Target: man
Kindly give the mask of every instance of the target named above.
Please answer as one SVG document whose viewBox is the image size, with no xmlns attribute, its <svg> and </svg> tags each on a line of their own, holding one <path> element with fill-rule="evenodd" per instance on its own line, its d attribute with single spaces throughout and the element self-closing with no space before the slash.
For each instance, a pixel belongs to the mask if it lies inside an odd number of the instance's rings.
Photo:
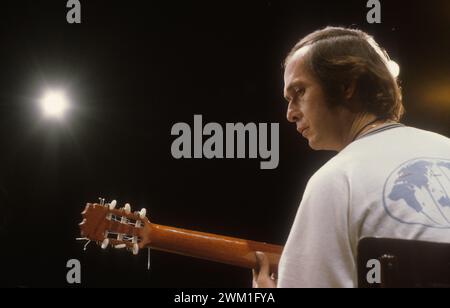
<svg viewBox="0 0 450 308">
<path fill-rule="evenodd" d="M 259 270 L 254 272 L 254 287 L 357 287 L 356 256 L 358 241 L 365 237 L 380 237 L 410 239 L 439 242 L 450 242 L 450 139 L 437 134 L 405 126 L 399 123 L 403 112 L 401 93 L 388 56 L 368 34 L 358 30 L 342 28 L 328 27 L 306 36 L 290 52 L 285 62 L 284 83 L 284 94 L 288 103 L 287 119 L 296 125 L 298 132 L 306 139 L 313 150 L 331 150 L 339 152 L 318 171 L 309 180 L 279 264 L 278 282 L 269 271 L 267 256 L 258 252 Z"/>
</svg>

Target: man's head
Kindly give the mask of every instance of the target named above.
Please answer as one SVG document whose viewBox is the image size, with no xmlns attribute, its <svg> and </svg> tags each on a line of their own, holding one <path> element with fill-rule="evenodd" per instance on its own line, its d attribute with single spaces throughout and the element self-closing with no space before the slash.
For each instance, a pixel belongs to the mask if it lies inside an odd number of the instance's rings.
<svg viewBox="0 0 450 308">
<path fill-rule="evenodd" d="M 331 27 L 311 33 L 295 45 L 285 60 L 285 72 L 284 77 L 285 85 L 284 94 L 289 103 L 287 116 L 288 120 L 297 124 L 297 128 L 309 141 L 310 146 L 314 149 L 338 150 L 356 117 L 365 114 L 372 115 L 381 120 L 390 120 L 399 121 L 404 111 L 402 103 L 401 92 L 395 77 L 389 70 L 389 60 L 388 56 L 369 35 L 359 30 Z"/>
</svg>

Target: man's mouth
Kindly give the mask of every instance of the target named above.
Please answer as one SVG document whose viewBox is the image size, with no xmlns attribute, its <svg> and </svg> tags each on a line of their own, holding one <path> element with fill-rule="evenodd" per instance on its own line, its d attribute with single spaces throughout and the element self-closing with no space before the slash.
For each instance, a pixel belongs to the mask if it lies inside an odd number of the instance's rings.
<svg viewBox="0 0 450 308">
<path fill-rule="evenodd" d="M 299 128 L 297 129 L 300 134 L 304 137 L 306 138 L 306 135 L 309 129 L 309 127 L 305 127 L 307 128 Z"/>
<path fill-rule="evenodd" d="M 302 131 L 302 136 L 306 138 L 307 133 L 309 129 L 310 128 L 307 128 Z"/>
</svg>

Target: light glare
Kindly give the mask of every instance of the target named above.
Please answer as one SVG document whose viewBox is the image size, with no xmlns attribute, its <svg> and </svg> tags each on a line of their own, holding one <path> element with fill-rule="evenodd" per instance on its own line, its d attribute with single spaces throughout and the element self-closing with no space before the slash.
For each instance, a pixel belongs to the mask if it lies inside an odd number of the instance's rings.
<svg viewBox="0 0 450 308">
<path fill-rule="evenodd" d="M 400 74 L 400 67 L 395 61 L 391 60 L 388 63 L 388 68 L 394 78 L 397 78 Z"/>
<path fill-rule="evenodd" d="M 41 105 L 44 115 L 49 117 L 56 118 L 62 118 L 69 105 L 68 101 L 64 93 L 61 91 L 50 90 L 52 91 L 47 91 L 41 101 Z"/>
</svg>

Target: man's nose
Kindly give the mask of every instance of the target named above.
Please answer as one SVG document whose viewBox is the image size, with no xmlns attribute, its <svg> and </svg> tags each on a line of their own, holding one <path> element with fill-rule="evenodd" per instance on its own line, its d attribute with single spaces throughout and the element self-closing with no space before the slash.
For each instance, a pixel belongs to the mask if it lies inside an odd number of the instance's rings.
<svg viewBox="0 0 450 308">
<path fill-rule="evenodd" d="M 292 123 L 294 123 L 300 120 L 301 118 L 301 111 L 297 108 L 291 103 L 289 103 L 287 111 L 287 120 Z"/>
</svg>

